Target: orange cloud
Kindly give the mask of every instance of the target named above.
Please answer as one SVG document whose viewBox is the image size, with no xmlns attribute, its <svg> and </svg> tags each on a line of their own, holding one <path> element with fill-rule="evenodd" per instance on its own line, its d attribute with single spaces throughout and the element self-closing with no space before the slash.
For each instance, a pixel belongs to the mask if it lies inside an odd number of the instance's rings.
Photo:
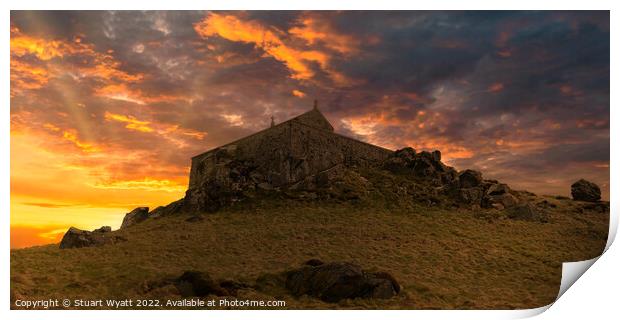
<svg viewBox="0 0 620 320">
<path fill-rule="evenodd" d="M 419 150 L 440 150 L 442 153 L 442 160 L 447 163 L 451 163 L 451 160 L 458 159 L 467 159 L 472 158 L 475 154 L 472 150 L 462 145 L 457 144 L 449 141 L 449 140 L 441 138 L 426 137 L 421 141 L 408 141 L 407 145 L 409 145 Z"/>
<path fill-rule="evenodd" d="M 243 21 L 236 17 L 231 15 L 222 15 L 215 13 L 210 13 L 204 20 L 194 25 L 196 32 L 203 37 L 208 37 L 217 35 L 223 38 L 233 41 L 239 41 L 254 44 L 279 61 L 284 62 L 293 73 L 292 77 L 296 79 L 308 79 L 315 74 L 308 65 L 309 62 L 317 62 L 321 65 L 325 65 L 327 57 L 320 52 L 302 51 L 296 50 L 285 45 L 276 32 L 269 29 L 254 21 Z"/>
<path fill-rule="evenodd" d="M 530 140 L 516 136 L 514 137 L 506 137 L 495 141 L 495 144 L 513 152 L 526 153 L 542 150 L 549 144 L 545 141 L 537 140 Z"/>
<path fill-rule="evenodd" d="M 493 83 L 495 84 L 491 84 L 487 89 L 488 92 L 499 92 L 503 90 L 504 88 L 504 84 L 502 83 Z"/>
<path fill-rule="evenodd" d="M 106 121 L 111 121 L 125 123 L 125 128 L 135 131 L 146 133 L 155 133 L 174 143 L 178 147 L 184 147 L 188 144 L 174 135 L 185 136 L 198 140 L 202 140 L 208 133 L 191 129 L 180 128 L 178 125 L 173 125 L 141 120 L 129 115 L 125 115 L 117 114 L 106 111 L 104 117 Z"/>
<path fill-rule="evenodd" d="M 207 17 L 194 25 L 195 31 L 201 36 L 205 38 L 217 36 L 233 41 L 251 43 L 256 47 L 262 49 L 267 55 L 272 57 L 278 61 L 283 62 L 292 73 L 291 78 L 301 80 L 308 80 L 316 75 L 312 65 L 315 65 L 328 74 L 336 83 L 345 84 L 351 81 L 344 75 L 332 69 L 329 64 L 331 57 L 325 52 L 303 48 L 296 48 L 291 44 L 286 41 L 286 33 L 280 30 L 273 28 L 266 27 L 256 21 L 245 21 L 233 15 L 225 15 L 217 13 L 209 13 Z"/>
<path fill-rule="evenodd" d="M 472 158 L 475 154 L 472 150 L 465 146 L 451 141 L 445 137 L 436 133 L 445 131 L 444 117 L 438 112 L 431 112 L 422 110 L 418 111 L 415 118 L 404 121 L 399 117 L 394 115 L 395 110 L 391 110 L 387 108 L 380 108 L 382 111 L 375 113 L 341 119 L 343 126 L 357 135 L 362 136 L 365 141 L 388 148 L 395 149 L 410 146 L 418 150 L 441 150 L 444 159 L 449 163 L 451 160 Z M 403 128 L 406 132 L 401 137 L 408 137 L 415 136 L 417 139 L 409 140 L 403 140 L 392 136 L 386 137 L 381 134 L 381 130 L 392 126 L 397 126 Z"/>
<path fill-rule="evenodd" d="M 221 115 L 230 125 L 235 126 L 240 126 L 244 125 L 244 122 L 241 115 L 235 114 L 221 114 Z"/>
<path fill-rule="evenodd" d="M 302 98 L 306 96 L 307 95 L 303 92 L 295 89 L 291 91 L 294 96 Z"/>
<path fill-rule="evenodd" d="M 48 83 L 49 75 L 46 69 L 27 64 L 12 58 L 10 61 L 10 79 L 12 84 L 10 90 L 11 96 L 14 96 L 23 90 L 39 89 Z"/>
<path fill-rule="evenodd" d="M 60 128 L 50 123 L 46 123 L 42 126 L 45 128 L 51 131 L 53 131 L 57 132 L 61 130 Z"/>
<path fill-rule="evenodd" d="M 187 100 L 185 97 L 179 96 L 159 95 L 155 96 L 147 96 L 140 90 L 133 89 L 129 88 L 127 84 L 123 83 L 119 83 L 117 84 L 112 84 L 101 87 L 95 90 L 95 95 L 104 97 L 115 100 L 118 100 L 135 103 L 140 105 L 144 105 L 148 103 L 172 102 L 179 100 Z"/>
<path fill-rule="evenodd" d="M 142 132 L 151 132 L 155 130 L 148 126 L 150 122 L 137 120 L 135 117 L 116 114 L 111 113 L 106 111 L 104 116 L 106 120 L 111 121 L 111 120 L 126 123 L 125 128 Z"/>
<path fill-rule="evenodd" d="M 138 180 L 101 181 L 98 181 L 90 186 L 97 188 L 121 190 L 127 190 L 134 189 L 152 191 L 161 191 L 182 193 L 187 189 L 185 183 L 166 179 L 157 179 L 146 177 L 144 179 Z"/>
<path fill-rule="evenodd" d="M 394 149 L 409 146 L 419 150 L 441 150 L 445 160 L 448 162 L 453 159 L 459 159 L 470 158 L 474 156 L 474 152 L 465 146 L 454 143 L 445 138 L 430 134 L 426 134 L 422 130 L 429 126 L 436 125 L 431 119 L 426 122 L 420 116 L 424 116 L 424 114 L 419 115 L 418 119 L 410 123 L 410 128 L 417 128 L 421 130 L 415 134 L 419 138 L 414 140 L 405 140 L 395 141 L 392 136 L 388 141 L 378 134 L 382 129 L 391 125 L 405 125 L 399 120 L 394 118 L 390 118 L 383 114 L 378 115 L 372 115 L 356 118 L 342 119 L 343 125 L 354 133 L 363 137 L 363 140 L 375 144 Z M 407 134 L 404 136 L 411 136 L 411 134 Z"/>
<path fill-rule="evenodd" d="M 340 33 L 335 30 L 328 19 L 323 18 L 323 16 L 306 14 L 305 16 L 298 21 L 300 26 L 289 29 L 288 32 L 293 36 L 303 40 L 309 45 L 314 45 L 318 43 L 323 43 L 326 47 L 342 54 L 348 55 L 357 53 L 363 40 L 362 38 Z"/>
<path fill-rule="evenodd" d="M 46 61 L 58 57 L 62 57 L 68 53 L 72 54 L 74 49 L 73 47 L 61 41 L 49 41 L 42 39 L 31 37 L 23 34 L 16 28 L 11 28 L 10 50 L 12 55 L 23 56 L 27 54 L 34 54 L 38 59 Z"/>
<path fill-rule="evenodd" d="M 100 88 L 95 90 L 95 95 L 106 97 L 110 99 L 125 101 L 134 103 L 144 105 L 145 103 L 140 93 L 129 89 L 125 84 L 112 84 Z"/>
<path fill-rule="evenodd" d="M 497 51 L 497 54 L 501 57 L 506 58 L 511 57 L 512 53 L 510 49 L 505 49 Z"/>
<path fill-rule="evenodd" d="M 608 127 L 610 123 L 606 120 L 585 119 L 582 119 L 576 121 L 576 127 L 579 128 L 599 128 Z"/>
<path fill-rule="evenodd" d="M 101 151 L 101 148 L 90 143 L 83 142 L 78 139 L 77 134 L 75 130 L 69 130 L 63 132 L 63 138 L 71 142 L 77 147 L 83 151 L 88 153 L 97 152 Z"/>
<path fill-rule="evenodd" d="M 59 242 L 67 229 L 60 225 L 42 226 L 15 225 L 11 225 L 10 230 L 10 244 L 11 248 L 21 248 Z"/>
<path fill-rule="evenodd" d="M 50 40 L 31 36 L 24 34 L 17 28 L 11 28 L 10 50 L 11 56 L 11 91 L 13 96 L 24 90 L 36 89 L 40 88 L 48 82 L 50 78 L 68 74 L 77 79 L 92 77 L 103 79 L 109 82 L 137 82 L 143 78 L 143 74 L 131 74 L 122 70 L 120 62 L 116 61 L 112 55 L 96 51 L 93 44 L 86 43 L 78 38 L 72 42 L 61 40 Z M 45 64 L 40 67 L 22 57 L 33 56 Z M 70 63 L 65 58 L 70 56 L 80 58 L 81 63 Z"/>
</svg>

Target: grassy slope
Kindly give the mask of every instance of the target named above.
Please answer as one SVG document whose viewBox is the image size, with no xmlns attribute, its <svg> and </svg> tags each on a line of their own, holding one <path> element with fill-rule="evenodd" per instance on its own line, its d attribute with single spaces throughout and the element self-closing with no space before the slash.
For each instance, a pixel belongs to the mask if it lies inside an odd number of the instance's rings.
<svg viewBox="0 0 620 320">
<path fill-rule="evenodd" d="M 189 268 L 207 271 L 217 278 L 228 278 L 252 282 L 260 275 L 290 269 L 313 257 L 326 261 L 353 261 L 368 269 L 384 270 L 393 274 L 405 289 L 398 297 L 388 300 L 361 300 L 345 301 L 335 305 L 304 297 L 296 299 L 277 291 L 271 292 L 242 291 L 240 296 L 268 299 L 275 297 L 285 298 L 288 308 L 528 308 L 545 305 L 553 301 L 557 294 L 561 276 L 561 262 L 589 259 L 600 254 L 605 243 L 609 215 L 597 213 L 576 213 L 572 209 L 576 202 L 548 197 L 548 201 L 560 206 L 550 213 L 550 223 L 543 224 L 510 220 L 478 212 L 417 206 L 392 206 L 382 201 L 364 201 L 358 204 L 346 203 L 324 203 L 269 199 L 234 206 L 216 214 L 204 215 L 205 220 L 197 223 L 185 222 L 186 216 L 172 216 L 149 221 L 119 232 L 129 240 L 120 244 L 95 248 L 61 250 L 52 245 L 11 251 L 11 288 L 16 298 L 115 298 L 134 297 L 178 298 L 170 287 L 143 293 L 146 282 L 167 277 L 176 277 Z"/>
</svg>

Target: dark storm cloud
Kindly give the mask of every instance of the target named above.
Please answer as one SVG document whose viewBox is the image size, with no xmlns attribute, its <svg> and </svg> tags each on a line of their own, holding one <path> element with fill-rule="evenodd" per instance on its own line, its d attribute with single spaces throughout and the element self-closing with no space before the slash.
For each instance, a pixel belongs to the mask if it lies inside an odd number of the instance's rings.
<svg viewBox="0 0 620 320">
<path fill-rule="evenodd" d="M 320 99 L 320 107 L 340 132 L 393 148 L 409 145 L 422 149 L 439 148 L 452 165 L 482 169 L 492 176 L 540 191 L 566 192 L 558 185 L 550 186 L 520 177 L 534 174 L 548 178 L 561 173 L 551 169 L 558 166 L 607 186 L 608 182 L 609 144 L 609 12 L 537 12 L 495 11 L 473 12 L 383 12 L 348 11 L 302 12 L 293 11 L 219 12 L 26 12 L 11 13 L 11 25 L 30 37 L 73 43 L 77 37 L 117 63 L 113 69 L 142 77 L 138 80 L 124 81 L 86 77 L 73 79 L 68 75 L 49 75 L 47 82 L 13 94 L 12 112 L 28 112 L 42 124 L 48 122 L 75 129 L 80 136 L 128 150 L 142 150 L 161 155 L 161 161 L 170 166 L 186 166 L 189 156 L 268 126 L 271 114 L 279 121 L 309 109 L 314 98 Z M 83 52 L 43 61 L 32 53 L 11 57 L 21 63 L 53 70 L 78 65 L 84 58 Z M 32 104 L 42 100 L 50 103 L 37 109 Z M 167 136 L 174 125 L 179 126 L 174 137 Z M 197 131 L 206 133 L 205 139 L 195 139 Z M 52 62 L 58 64 L 55 69 L 45 67 Z M 73 105 L 77 102 L 85 105 L 78 110 Z M 85 121 L 98 130 L 88 130 Z M 126 120 L 109 114 L 129 116 Z M 219 24 L 208 24 L 216 18 Z"/>
</svg>

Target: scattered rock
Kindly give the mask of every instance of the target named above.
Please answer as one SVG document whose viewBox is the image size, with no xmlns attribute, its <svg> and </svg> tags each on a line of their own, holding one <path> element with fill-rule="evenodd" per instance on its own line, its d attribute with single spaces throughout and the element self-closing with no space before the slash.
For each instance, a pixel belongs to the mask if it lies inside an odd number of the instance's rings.
<svg viewBox="0 0 620 320">
<path fill-rule="evenodd" d="M 294 296 L 308 295 L 316 297 L 327 302 L 337 302 L 343 299 L 366 298 L 374 298 L 385 299 L 395 296 L 400 290 L 400 286 L 392 276 L 386 273 L 373 273 L 365 272 L 357 265 L 350 263 L 341 262 L 324 264 L 313 266 L 306 265 L 300 268 L 287 273 L 285 286 Z"/>
<path fill-rule="evenodd" d="M 583 179 L 581 179 L 571 185 L 571 194 L 574 200 L 591 202 L 595 202 L 601 200 L 601 192 L 599 187 L 595 184 Z"/>
<path fill-rule="evenodd" d="M 516 220 L 520 220 L 538 222 L 548 222 L 548 217 L 546 213 L 539 210 L 533 205 L 529 203 L 523 203 L 510 208 L 505 209 L 508 218 Z"/>
<path fill-rule="evenodd" d="M 502 207 L 507 208 L 512 207 L 518 204 L 520 202 L 519 201 L 515 196 L 510 193 L 505 193 L 503 194 L 486 196 L 484 200 L 485 207 L 496 207 L 493 205 L 500 204 Z"/>
<path fill-rule="evenodd" d="M 479 186 L 482 182 L 483 181 L 482 176 L 480 172 L 469 169 L 459 172 L 458 176 L 459 184 L 460 188 L 471 188 Z"/>
<path fill-rule="evenodd" d="M 229 291 L 221 287 L 217 282 L 212 279 L 208 273 L 197 271 L 186 271 L 175 281 L 175 285 L 180 293 L 184 297 L 190 297 L 195 296 L 202 297 L 210 295 L 223 296 L 231 295 Z"/>
<path fill-rule="evenodd" d="M 111 233 L 111 228 L 108 226 L 104 226 L 91 232 L 91 231 L 82 230 L 72 227 L 66 232 L 61 241 L 59 247 L 61 249 L 78 248 L 87 247 L 102 246 L 106 244 L 111 244 L 117 241 L 127 240 L 117 236 L 113 236 Z"/>
<path fill-rule="evenodd" d="M 123 220 L 121 225 L 121 229 L 123 229 L 136 224 L 142 222 L 148 218 L 149 218 L 149 212 L 148 214 L 149 208 L 147 207 L 139 207 L 134 209 L 130 212 L 126 214 Z"/>
</svg>

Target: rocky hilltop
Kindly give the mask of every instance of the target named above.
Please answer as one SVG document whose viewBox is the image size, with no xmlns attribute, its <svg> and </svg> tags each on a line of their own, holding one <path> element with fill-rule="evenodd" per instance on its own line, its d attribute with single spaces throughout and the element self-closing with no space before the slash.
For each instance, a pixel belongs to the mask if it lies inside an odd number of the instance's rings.
<svg viewBox="0 0 620 320">
<path fill-rule="evenodd" d="M 368 160 L 343 163 L 304 177 L 295 183 L 287 185 L 276 185 L 260 170 L 260 166 L 250 160 L 238 159 L 230 149 L 217 149 L 212 160 L 216 171 L 199 185 L 187 190 L 185 197 L 169 204 L 150 211 L 148 207 L 139 207 L 126 214 L 121 225 L 122 230 L 150 219 L 155 219 L 170 215 L 187 214 L 193 219 L 200 219 L 200 214 L 216 211 L 239 203 L 256 201 L 266 197 L 280 197 L 302 201 L 347 202 L 379 201 L 391 206 L 405 207 L 415 205 L 430 206 L 452 209 L 491 212 L 512 219 L 543 223 L 548 221 L 546 210 L 554 205 L 530 192 L 513 190 L 506 184 L 496 180 L 484 179 L 481 172 L 469 169 L 459 171 L 441 162 L 441 151 L 419 152 L 409 147 L 392 152 L 383 160 Z M 103 227 L 92 232 L 71 228 L 61 242 L 60 248 L 69 248 L 109 244 L 124 240 L 109 235 L 110 227 Z M 573 198 L 581 203 L 581 210 L 608 212 L 610 203 L 600 201 L 600 190 L 597 185 L 582 179 L 571 185 Z"/>
</svg>

